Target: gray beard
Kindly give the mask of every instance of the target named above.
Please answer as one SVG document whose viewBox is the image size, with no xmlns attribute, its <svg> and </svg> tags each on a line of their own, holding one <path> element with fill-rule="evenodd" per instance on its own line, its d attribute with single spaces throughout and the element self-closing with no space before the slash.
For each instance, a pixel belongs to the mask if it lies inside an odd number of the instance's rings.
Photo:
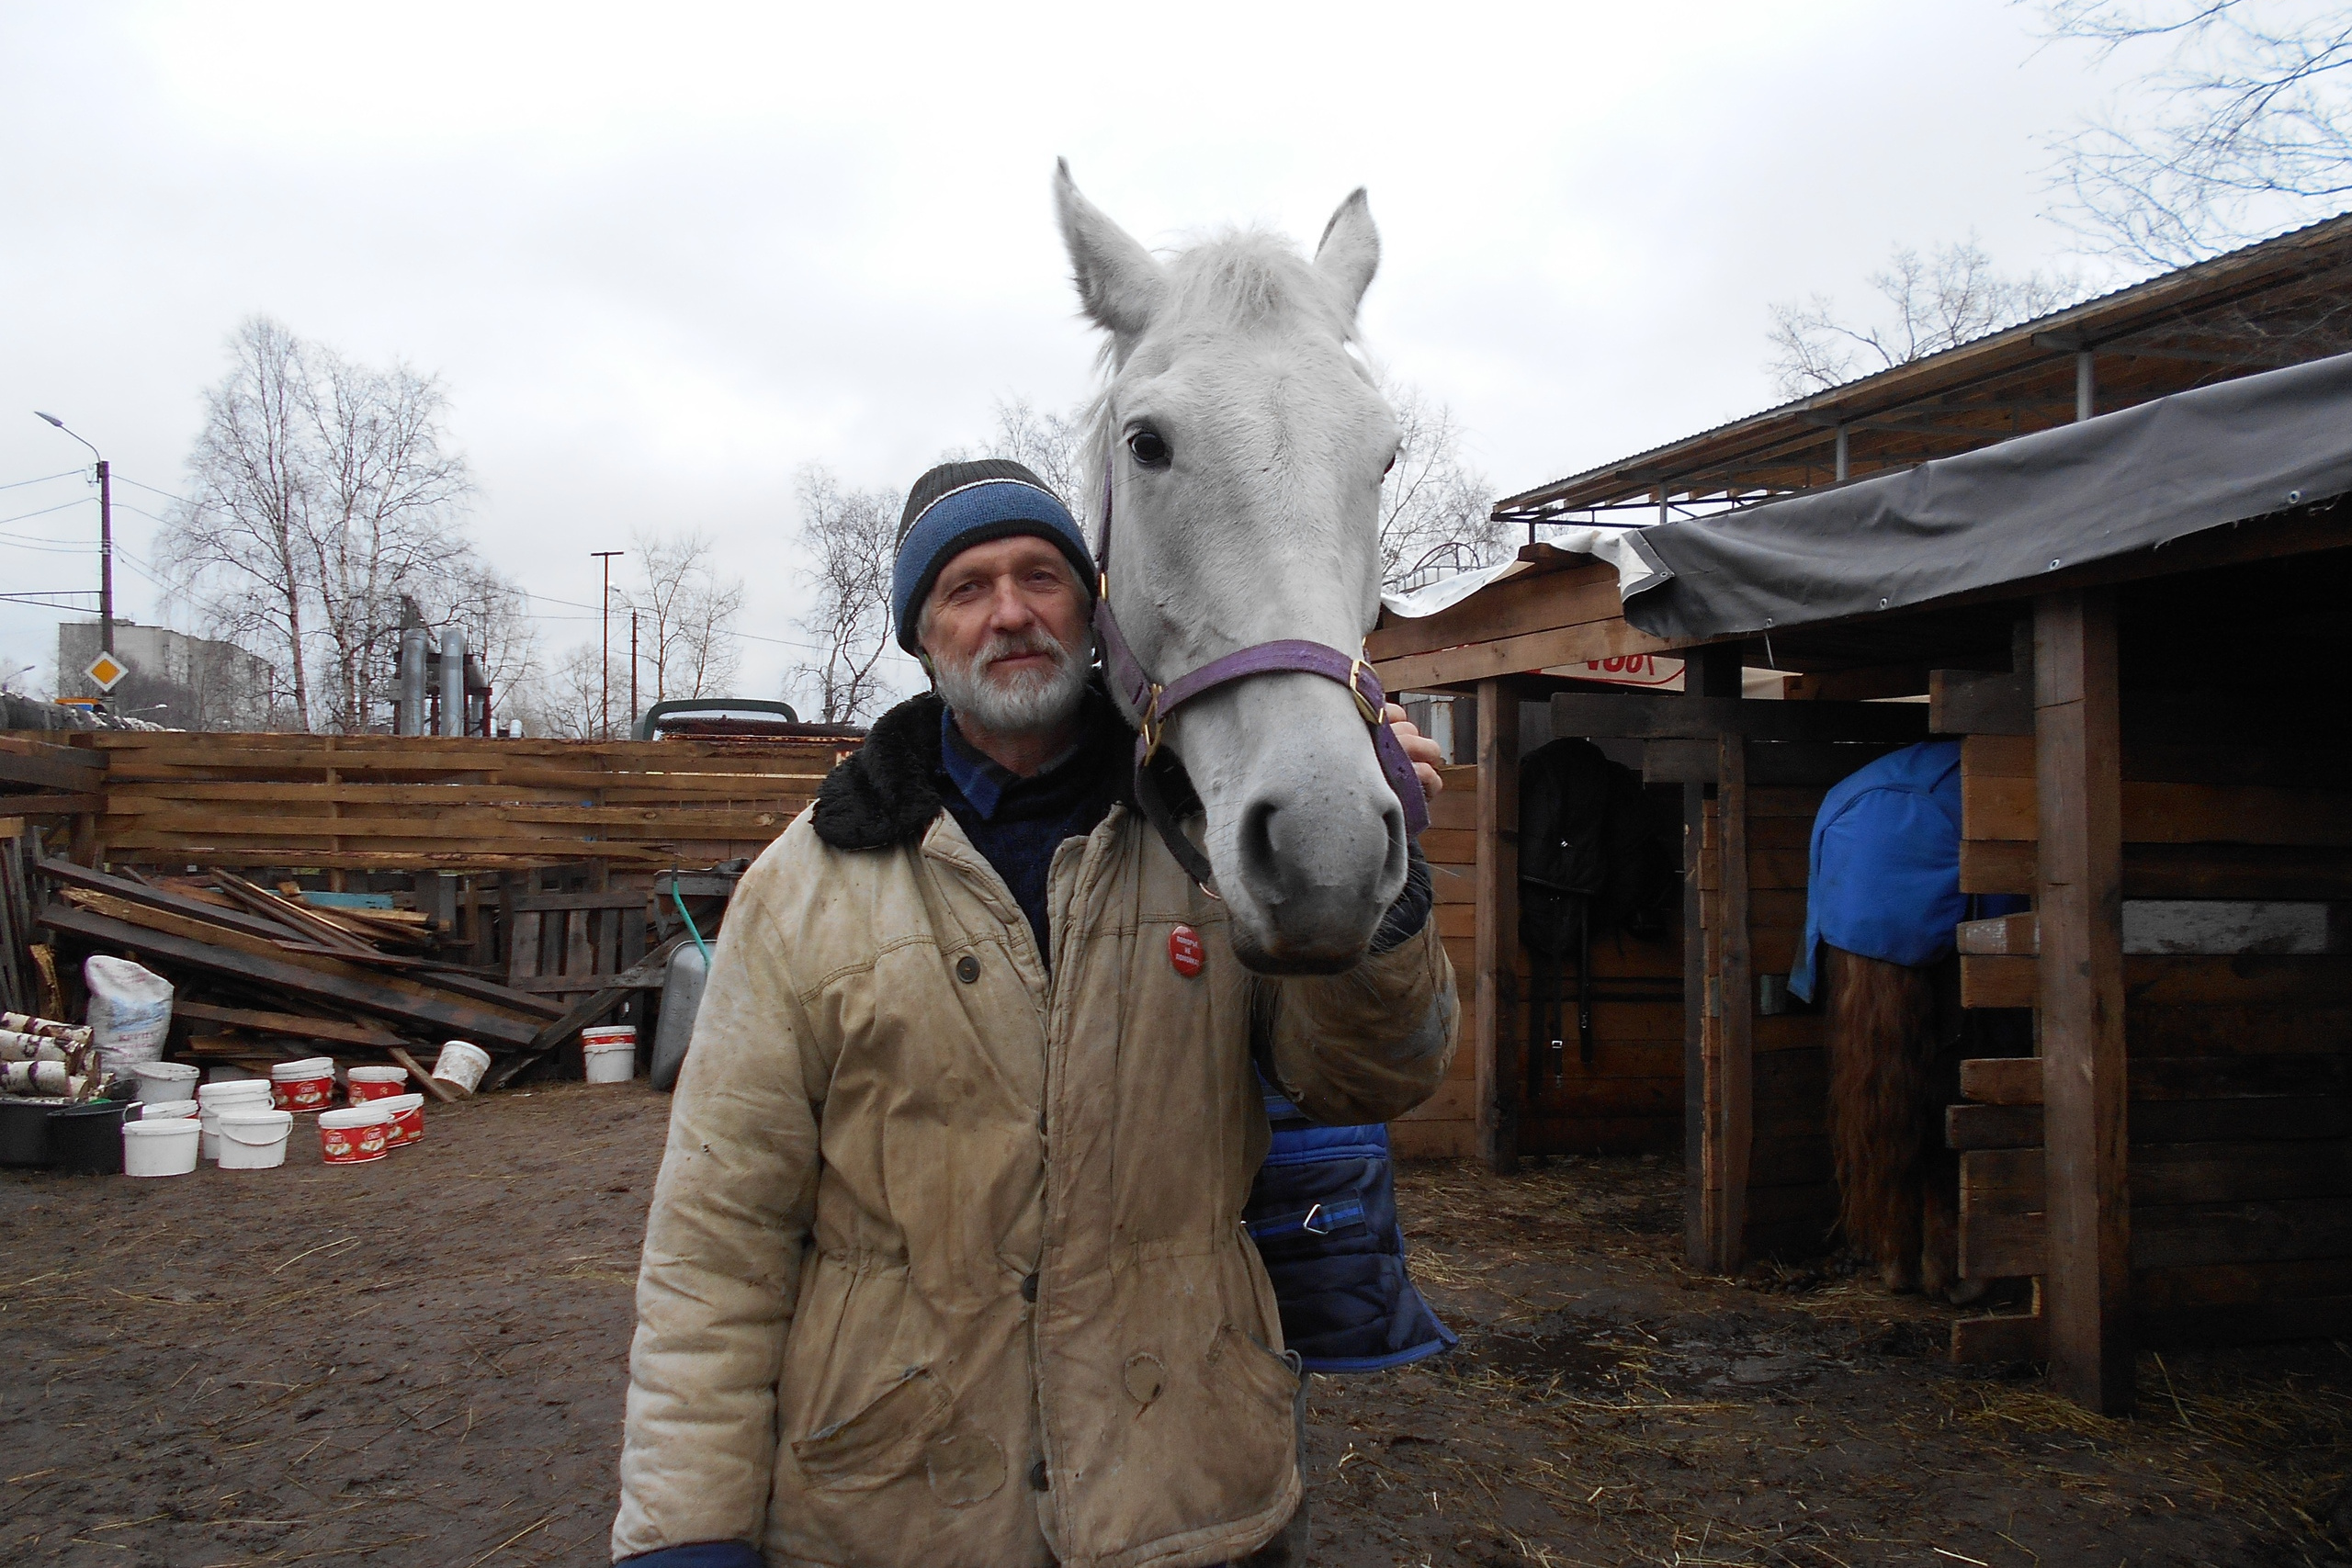
<svg viewBox="0 0 2352 1568">
<path fill-rule="evenodd" d="M 1081 651 L 1065 648 L 1048 635 L 1036 639 L 1014 645 L 1004 638 L 988 645 L 967 663 L 960 665 L 934 658 L 934 683 L 940 695 L 953 711 L 985 732 L 1011 735 L 1029 734 L 1056 728 L 1074 719 L 1084 698 L 1089 666 Z M 992 658 L 1032 649 L 1051 651 L 1056 662 L 1051 672 L 993 678 L 981 672 Z"/>
</svg>

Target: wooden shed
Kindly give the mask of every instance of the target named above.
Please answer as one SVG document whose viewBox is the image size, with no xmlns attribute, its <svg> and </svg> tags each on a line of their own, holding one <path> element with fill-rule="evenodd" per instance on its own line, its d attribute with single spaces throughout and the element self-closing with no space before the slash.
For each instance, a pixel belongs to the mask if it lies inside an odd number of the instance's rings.
<svg viewBox="0 0 2352 1568">
<path fill-rule="evenodd" d="M 1962 1359 L 2049 1359 L 2062 1388 L 2098 1409 L 2129 1404 L 2132 1345 L 2342 1333 L 2352 1322 L 2352 964 L 2341 913 L 2352 895 L 2352 703 L 2307 676 L 2352 655 L 2352 532 L 2337 502 L 2352 486 L 2352 360 L 2339 310 L 2352 266 L 2348 218 L 1503 503 L 1542 534 L 1510 570 L 1438 615 L 1385 620 L 1371 649 L 1390 689 L 1451 692 L 1475 713 L 1476 765 L 1448 796 L 1444 860 L 1466 868 L 1442 918 L 1473 1007 L 1463 1095 L 1409 1137 L 1507 1167 L 1525 1154 L 1611 1144 L 1602 1125 L 1637 1106 L 1679 1102 L 1690 1261 L 1713 1271 L 1821 1248 L 1834 1231 L 1819 1019 L 1780 993 L 1803 925 L 1807 834 L 1826 786 L 1889 749 L 1936 734 L 1962 739 L 1966 890 L 2029 894 L 2034 913 L 1958 932 L 1964 1005 L 2031 1010 L 2037 1057 L 1971 1064 L 1949 1130 L 1963 1167 L 1962 1270 L 1973 1278 L 2034 1278 L 2033 1312 L 1962 1321 L 1953 1348 Z M 1603 1050 L 1551 1086 L 1529 1072 L 1514 895 L 1515 780 L 1529 721 L 1631 749 L 1681 818 L 1686 897 L 1679 939 L 1643 956 L 1646 973 L 1680 973 L 1679 1000 L 1603 1014 Z M 1611 690 L 1611 660 L 1681 660 L 1680 692 Z M 1631 531 L 1591 525 L 1635 506 L 1668 521 Z"/>
</svg>

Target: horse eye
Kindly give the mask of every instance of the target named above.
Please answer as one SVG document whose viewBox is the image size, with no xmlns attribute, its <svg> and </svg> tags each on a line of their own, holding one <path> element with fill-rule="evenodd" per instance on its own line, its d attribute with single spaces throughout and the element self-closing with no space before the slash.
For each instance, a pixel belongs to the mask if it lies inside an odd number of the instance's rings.
<svg viewBox="0 0 2352 1568">
<path fill-rule="evenodd" d="M 1391 456 L 1382 471 L 1382 476 L 1384 479 L 1393 471 L 1396 461 L 1396 454 L 1393 452 Z"/>
<path fill-rule="evenodd" d="M 1142 429 L 1135 432 L 1128 437 L 1127 446 L 1136 461 L 1144 468 L 1159 468 L 1167 465 L 1170 457 L 1170 447 L 1164 438 L 1156 431 Z"/>
</svg>

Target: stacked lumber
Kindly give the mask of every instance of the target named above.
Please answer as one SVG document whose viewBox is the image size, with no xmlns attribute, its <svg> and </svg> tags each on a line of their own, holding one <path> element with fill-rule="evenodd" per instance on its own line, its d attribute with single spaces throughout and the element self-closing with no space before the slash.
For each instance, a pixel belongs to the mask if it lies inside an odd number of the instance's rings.
<svg viewBox="0 0 2352 1568">
<path fill-rule="evenodd" d="M 107 760 L 103 754 L 21 733 L 0 735 L 0 817 L 51 817 L 88 813 L 98 808 Z"/>
<path fill-rule="evenodd" d="M 105 783 L 85 804 L 94 814 L 84 862 L 166 865 L 485 871 L 589 860 L 617 866 L 707 865 L 757 854 L 808 805 L 820 782 L 854 742 L 807 739 L 582 742 L 465 738 L 96 731 L 73 736 L 74 753 L 106 766 L 83 770 Z"/>
<path fill-rule="evenodd" d="M 2146 1345 L 2226 1343 L 2342 1334 L 2352 1322 L 2352 933 L 2343 919 L 2352 892 L 2352 759 L 2331 735 L 2201 730 L 2127 707 L 2120 765 L 2129 1263 L 2137 1334 Z M 2043 1277 L 2050 1269 L 2042 1060 L 2023 1058 L 1963 1063 L 1961 1103 L 1949 1111 L 1948 1142 L 1960 1151 L 1962 1271 L 1974 1278 Z M 1962 742 L 1962 887 L 1968 892 L 2033 892 L 2041 835 L 2035 740 L 2024 717 L 1998 711 Z M 1962 924 L 1958 934 L 1963 1006 L 2030 1009 L 2041 1001 L 2041 919 L 2027 914 Z M 1954 1329 L 1957 1359 L 2031 1359 L 2047 1353 L 2048 1325 L 2039 1311 L 1962 1320 Z"/>
<path fill-rule="evenodd" d="M 99 872 L 63 860 L 43 859 L 36 867 L 56 895 L 39 914 L 40 924 L 82 949 L 127 953 L 174 981 L 176 1050 L 188 1058 L 263 1069 L 277 1062 L 328 1054 L 347 1064 L 397 1064 L 435 1093 L 445 1093 L 421 1065 L 447 1038 L 467 1039 L 492 1054 L 492 1087 L 504 1083 L 612 1012 L 635 991 L 660 985 L 660 967 L 674 942 L 570 1004 L 506 985 L 481 970 L 435 959 L 421 929 L 391 913 L 311 908 L 299 897 L 219 870 L 203 878 L 153 879 Z"/>
</svg>

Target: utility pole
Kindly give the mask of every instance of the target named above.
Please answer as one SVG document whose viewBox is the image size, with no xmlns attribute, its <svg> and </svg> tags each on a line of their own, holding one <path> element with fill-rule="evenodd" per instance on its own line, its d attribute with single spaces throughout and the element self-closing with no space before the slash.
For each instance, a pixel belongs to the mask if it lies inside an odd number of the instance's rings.
<svg viewBox="0 0 2352 1568">
<path fill-rule="evenodd" d="M 610 677 L 609 665 L 610 645 L 610 559 L 626 554 L 620 550 L 589 552 L 603 561 L 604 578 L 603 598 L 600 606 L 600 621 L 602 628 L 602 647 L 600 667 L 601 692 L 600 736 L 605 739 L 610 740 Z"/>
<path fill-rule="evenodd" d="M 96 477 L 100 491 L 101 515 L 101 558 L 100 614 L 102 650 L 111 656 L 114 651 L 113 558 L 111 534 L 110 465 L 95 446 L 66 426 L 60 417 L 36 410 L 37 416 L 68 434 L 92 451 L 96 462 Z"/>
<path fill-rule="evenodd" d="M 633 739 L 636 735 L 636 728 L 639 714 L 639 614 L 634 609 L 631 614 L 630 635 L 630 690 L 628 716 Z"/>
</svg>

